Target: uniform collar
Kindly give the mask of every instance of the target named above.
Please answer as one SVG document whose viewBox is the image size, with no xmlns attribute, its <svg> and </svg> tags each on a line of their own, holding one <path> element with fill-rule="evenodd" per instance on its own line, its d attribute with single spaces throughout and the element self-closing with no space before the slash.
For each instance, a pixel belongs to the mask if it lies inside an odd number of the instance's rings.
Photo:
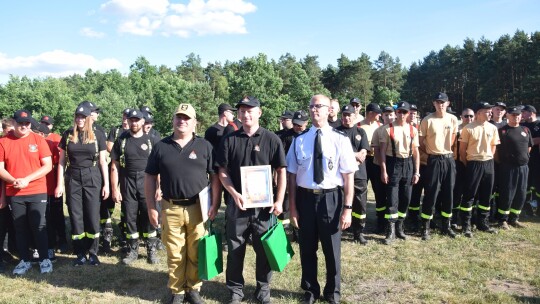
<svg viewBox="0 0 540 304">
<path fill-rule="evenodd" d="M 318 128 L 312 125 L 310 129 L 310 133 L 316 133 L 317 129 L 320 129 L 322 134 L 327 134 L 327 133 L 332 131 L 332 129 L 334 128 L 327 124 L 327 125 L 321 128 Z"/>
</svg>

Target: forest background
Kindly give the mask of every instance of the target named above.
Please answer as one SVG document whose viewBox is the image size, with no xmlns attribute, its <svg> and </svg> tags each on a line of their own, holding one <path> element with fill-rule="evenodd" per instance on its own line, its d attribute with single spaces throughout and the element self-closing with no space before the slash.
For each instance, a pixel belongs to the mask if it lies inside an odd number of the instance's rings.
<svg viewBox="0 0 540 304">
<path fill-rule="evenodd" d="M 178 103 L 190 103 L 196 108 L 199 124 L 198 133 L 202 134 L 206 128 L 217 120 L 217 106 L 221 103 L 236 104 L 243 96 L 251 95 L 261 99 L 263 112 L 262 125 L 271 130 L 279 129 L 278 116 L 285 110 L 307 110 L 310 98 L 313 94 L 324 94 L 338 99 L 343 106 L 353 97 L 359 98 L 365 106 L 372 101 L 383 105 L 391 105 L 403 100 L 416 104 L 423 114 L 430 111 L 432 98 L 436 92 L 447 92 L 453 109 L 460 111 L 478 101 L 496 102 L 501 101 L 508 105 L 529 104 L 540 106 L 540 32 L 528 33 L 518 30 L 512 35 L 504 35 L 494 42 L 483 38 L 478 41 L 466 38 L 461 46 L 446 46 L 438 51 L 432 51 L 422 59 L 404 68 L 399 59 L 383 51 L 374 60 L 364 53 L 354 60 L 342 54 L 335 66 L 320 67 L 317 55 L 309 55 L 299 59 L 287 53 L 276 60 L 270 59 L 263 53 L 234 62 L 230 61 L 209 63 L 203 67 L 200 57 L 193 52 L 175 67 L 153 65 L 142 55 L 135 60 L 126 76 L 114 69 L 104 72 L 89 70 L 83 75 L 75 74 L 67 77 L 55 78 L 51 77 L 35 78 L 11 76 L 6 84 L 0 84 L 0 117 L 10 117 L 15 110 L 23 108 L 32 111 L 34 116 L 51 115 L 55 120 L 55 129 L 60 132 L 68 128 L 73 122 L 73 115 L 76 105 L 86 99 L 99 105 L 102 111 L 99 123 L 106 128 L 119 125 L 123 108 L 147 105 L 154 110 L 155 126 L 162 134 L 169 134 L 171 127 L 171 116 Z"/>
</svg>

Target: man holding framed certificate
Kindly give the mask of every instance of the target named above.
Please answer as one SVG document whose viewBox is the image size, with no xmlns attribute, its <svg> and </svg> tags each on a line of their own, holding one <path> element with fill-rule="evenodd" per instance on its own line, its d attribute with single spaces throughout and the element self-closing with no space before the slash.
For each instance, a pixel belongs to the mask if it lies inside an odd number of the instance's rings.
<svg viewBox="0 0 540 304">
<path fill-rule="evenodd" d="M 219 168 L 219 177 L 223 185 L 230 195 L 226 211 L 226 233 L 228 244 L 226 283 L 231 295 L 230 304 L 240 303 L 244 296 L 243 292 L 244 280 L 242 273 L 246 248 L 246 240 L 249 234 L 253 234 L 253 247 L 256 253 L 256 279 L 257 283 L 255 297 L 259 303 L 270 303 L 270 283 L 272 272 L 262 245 L 260 238 L 270 227 L 270 218 L 271 212 L 278 216 L 282 211 L 282 206 L 286 185 L 286 163 L 282 143 L 278 136 L 259 125 L 259 120 L 262 113 L 259 100 L 250 96 L 242 99 L 236 106 L 238 110 L 238 117 L 242 123 L 242 127 L 223 139 L 216 154 L 217 161 Z M 271 173 L 268 165 L 277 172 L 277 192 L 274 201 L 271 189 Z"/>
</svg>

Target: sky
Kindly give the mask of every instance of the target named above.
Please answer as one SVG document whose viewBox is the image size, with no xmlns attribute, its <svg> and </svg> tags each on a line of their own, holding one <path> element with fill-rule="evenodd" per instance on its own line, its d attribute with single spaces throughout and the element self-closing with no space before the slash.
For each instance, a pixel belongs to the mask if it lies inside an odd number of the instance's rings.
<svg viewBox="0 0 540 304">
<path fill-rule="evenodd" d="M 126 74 L 137 58 L 143 56 L 153 65 L 175 68 L 191 53 L 198 55 L 203 66 L 215 62 L 236 61 L 262 53 L 275 60 L 288 52 L 299 60 L 307 55 L 317 56 L 321 68 L 331 65 L 337 66 L 337 59 L 343 54 L 353 60 L 365 53 L 374 61 L 383 50 L 406 66 L 421 60 L 433 50 L 438 51 L 446 45 L 461 46 L 466 38 L 477 40 L 483 38 L 493 41 L 506 34 L 513 35 L 518 29 L 530 33 L 540 31 L 540 0 L 510 0 L 396 1 L 385 0 L 373 1 L 345 0 L 322 1 L 290 0 L 90 0 L 79 1 L 69 0 L 29 1 L 21 0 L 2 2 L 0 13 L 0 84 L 6 83 L 11 75 L 33 77 L 58 77 L 83 73 L 88 69 L 104 71 L 116 69 Z"/>
</svg>

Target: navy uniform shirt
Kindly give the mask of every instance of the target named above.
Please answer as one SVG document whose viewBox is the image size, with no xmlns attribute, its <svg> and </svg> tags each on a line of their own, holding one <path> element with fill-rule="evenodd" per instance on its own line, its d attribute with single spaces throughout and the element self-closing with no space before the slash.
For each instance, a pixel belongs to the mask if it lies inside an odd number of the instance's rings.
<svg viewBox="0 0 540 304">
<path fill-rule="evenodd" d="M 63 135 L 58 147 L 66 152 L 68 158 L 65 162 L 69 161 L 69 167 L 79 169 L 92 167 L 99 164 L 99 152 L 106 150 L 106 145 L 104 133 L 99 131 L 95 131 L 95 141 L 91 143 L 83 143 L 82 132 L 78 132 L 78 142 L 74 144 L 70 139 L 73 133 L 73 129 L 71 128 L 63 133 Z"/>
<path fill-rule="evenodd" d="M 537 121 L 521 123 L 523 124 L 520 125 L 527 127 L 529 130 L 533 139 L 536 138 L 540 137 L 540 120 L 535 120 Z M 539 147 L 538 145 L 534 145 L 531 150 L 530 155 L 530 162 L 536 164 L 540 163 L 540 152 Z"/>
<path fill-rule="evenodd" d="M 152 149 L 159 141 L 154 137 L 143 133 L 143 135 L 137 138 L 133 137 L 129 131 L 125 131 L 114 142 L 113 148 L 111 151 L 111 159 L 119 162 L 122 155 L 124 156 L 125 162 L 125 167 L 121 167 L 120 169 L 124 169 L 130 172 L 144 171 L 146 167 L 148 159 Z"/>
<path fill-rule="evenodd" d="M 332 128 L 330 125 L 321 128 L 321 138 L 323 157 L 323 167 L 324 179 L 321 184 L 316 184 L 313 179 L 313 157 L 314 145 L 317 128 L 313 126 L 305 132 L 300 134 L 295 138 L 287 155 L 287 171 L 296 175 L 296 182 L 299 187 L 311 189 L 331 189 L 339 186 L 343 186 L 343 180 L 342 173 L 354 173 L 358 168 L 352 146 L 347 136 L 343 133 Z"/>
<path fill-rule="evenodd" d="M 236 192 L 241 193 L 241 180 L 240 167 L 246 166 L 270 165 L 274 169 L 286 166 L 285 154 L 282 145 L 282 143 L 278 136 L 265 128 L 259 127 L 255 133 L 251 137 L 246 134 L 242 128 L 232 133 L 223 139 L 217 152 L 216 151 L 217 166 L 227 168 Z"/>
<path fill-rule="evenodd" d="M 156 144 L 151 151 L 145 171 L 147 174 L 154 175 L 160 174 L 161 186 L 164 199 L 189 199 L 195 196 L 209 184 L 208 174 L 215 173 L 213 166 L 213 152 L 211 144 L 203 138 L 196 136 L 182 148 L 178 143 L 173 140 L 172 135 L 165 138 Z"/>
<path fill-rule="evenodd" d="M 360 152 L 364 148 L 366 152 L 370 150 L 370 148 L 365 130 L 355 125 L 351 128 L 348 128 L 342 125 L 336 129 L 342 131 L 349 139 L 351 143 L 354 153 Z M 357 179 L 367 179 L 367 175 L 365 162 L 361 163 L 356 162 L 358 163 L 358 169 L 355 173 L 354 178 Z"/>
<path fill-rule="evenodd" d="M 529 160 L 529 152 L 528 148 L 533 146 L 532 138 L 529 129 L 523 126 L 513 127 L 506 125 L 498 130 L 501 144 L 497 146 L 498 159 L 500 163 L 505 163 L 519 166 L 526 165 Z"/>
<path fill-rule="evenodd" d="M 215 123 L 206 130 L 204 138 L 211 143 L 214 149 L 216 150 L 219 146 L 219 144 L 223 136 L 224 130 L 225 130 L 225 126 L 220 125 L 219 123 Z"/>
</svg>

